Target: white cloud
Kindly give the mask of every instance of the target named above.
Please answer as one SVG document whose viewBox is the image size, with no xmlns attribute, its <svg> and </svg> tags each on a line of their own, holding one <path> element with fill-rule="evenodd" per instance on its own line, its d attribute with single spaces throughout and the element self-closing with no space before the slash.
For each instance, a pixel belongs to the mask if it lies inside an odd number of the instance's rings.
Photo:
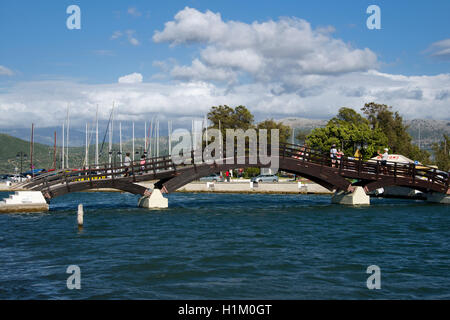
<svg viewBox="0 0 450 320">
<path fill-rule="evenodd" d="M 0 128 L 29 127 L 28 118 L 42 127 L 60 124 L 65 117 L 65 111 L 68 103 L 76 107 L 78 113 L 77 118 L 73 118 L 73 126 L 83 126 L 86 121 L 91 121 L 98 103 L 101 107 L 100 118 L 108 119 L 111 105 L 114 100 L 118 108 L 118 119 L 124 121 L 150 119 L 154 113 L 166 118 L 179 119 L 186 117 L 202 117 L 212 105 L 226 104 L 231 106 L 246 105 L 255 115 L 257 119 L 263 119 L 268 117 L 281 118 L 288 116 L 299 116 L 311 118 L 328 118 L 335 115 L 340 107 L 346 106 L 358 109 L 368 102 L 374 101 L 391 105 L 406 119 L 421 118 L 450 119 L 450 73 L 433 76 L 408 76 L 386 74 L 371 70 L 366 72 L 342 74 L 334 77 L 316 76 L 308 76 L 297 80 L 301 89 L 297 91 L 286 90 L 277 83 L 252 83 L 236 85 L 231 88 L 201 81 L 158 83 L 141 83 L 141 75 L 135 73 L 124 77 L 129 80 L 127 86 L 122 83 L 108 84 L 85 84 L 63 81 L 47 81 L 22 83 L 4 90 L 0 95 Z"/>
<path fill-rule="evenodd" d="M 136 36 L 135 35 L 135 30 L 127 30 L 123 32 L 121 31 L 115 31 L 111 37 L 112 40 L 115 40 L 121 38 L 122 36 L 126 36 L 128 42 L 133 45 L 137 47 L 140 43 Z"/>
<path fill-rule="evenodd" d="M 232 83 L 236 81 L 236 75 L 232 72 L 228 70 L 220 68 L 221 67 L 215 68 L 208 67 L 197 59 L 195 59 L 190 66 L 174 66 L 172 70 L 170 71 L 170 75 L 176 79 L 187 80 L 202 81 L 220 81 L 225 82 Z"/>
<path fill-rule="evenodd" d="M 14 72 L 8 68 L 1 65 L 0 66 L 0 76 L 4 75 L 6 76 L 10 76 L 14 75 Z"/>
<path fill-rule="evenodd" d="M 135 7 L 129 7 L 127 11 L 128 14 L 134 17 L 138 17 L 142 15 L 140 11 Z"/>
<path fill-rule="evenodd" d="M 111 37 L 111 39 L 116 39 L 120 38 L 123 34 L 121 31 L 115 31 Z"/>
<path fill-rule="evenodd" d="M 108 119 L 111 105 L 114 100 L 118 108 L 118 119 L 124 121 L 150 119 L 154 114 L 173 119 L 183 119 L 187 117 L 202 117 L 214 105 L 226 104 L 230 106 L 245 105 L 253 112 L 258 120 L 269 117 L 278 118 L 289 116 L 298 116 L 310 118 L 328 118 L 334 116 L 341 106 L 353 107 L 357 110 L 370 101 L 392 105 L 405 119 L 420 118 L 450 119 L 450 73 L 431 76 L 411 76 L 383 73 L 376 70 L 377 56 L 369 49 L 356 49 L 330 35 L 334 30 L 330 27 L 314 29 L 305 20 L 286 18 L 277 21 L 255 22 L 250 24 L 234 21 L 224 22 L 219 14 L 208 11 L 204 13 L 188 8 L 178 13 L 173 21 L 166 23 L 164 30 L 154 33 L 154 41 L 180 45 L 189 43 L 199 44 L 199 52 L 188 65 L 180 65 L 171 57 L 164 61 L 154 61 L 152 65 L 162 67 L 165 82 L 156 82 L 157 76 L 150 82 L 144 82 L 141 74 L 135 72 L 119 78 L 118 83 L 106 84 L 86 84 L 70 81 L 47 81 L 19 83 L 0 92 L 0 127 L 28 127 L 30 119 L 42 126 L 60 125 L 65 117 L 67 103 L 77 107 L 78 116 L 72 120 L 74 126 L 83 126 L 86 121 L 91 121 L 97 104 L 101 107 L 100 114 L 101 119 Z M 133 30 L 115 31 L 111 39 L 135 39 Z M 432 45 L 439 50 L 448 44 L 444 41 Z"/>
<path fill-rule="evenodd" d="M 131 73 L 133 74 L 126 75 L 118 79 L 118 83 L 142 83 L 143 79 L 143 78 L 142 74 L 138 73 Z"/>
<path fill-rule="evenodd" d="M 432 53 L 431 52 L 431 56 L 442 59 L 446 60 L 450 60 L 450 38 L 446 39 L 433 43 L 429 49 Z"/>
<path fill-rule="evenodd" d="M 359 49 L 353 48 L 339 39 L 335 39 L 331 35 L 334 29 L 330 27 L 324 27 L 313 29 L 307 21 L 296 18 L 283 18 L 277 21 L 255 22 L 249 24 L 236 21 L 223 21 L 220 14 L 209 11 L 203 12 L 187 7 L 175 15 L 174 20 L 166 23 L 163 30 L 154 32 L 153 40 L 158 43 L 166 42 L 172 45 L 191 44 L 199 44 L 207 46 L 201 49 L 200 54 L 188 69 L 194 70 L 198 68 L 199 62 L 206 68 L 210 68 L 212 72 L 201 72 L 207 75 L 218 69 L 234 73 L 237 78 L 241 71 L 259 81 L 287 81 L 289 77 L 301 75 L 337 75 L 350 72 L 366 71 L 377 66 L 377 56 L 369 48 Z M 192 79 L 199 79 L 199 75 L 193 75 Z M 206 76 L 203 80 L 210 80 Z"/>
</svg>

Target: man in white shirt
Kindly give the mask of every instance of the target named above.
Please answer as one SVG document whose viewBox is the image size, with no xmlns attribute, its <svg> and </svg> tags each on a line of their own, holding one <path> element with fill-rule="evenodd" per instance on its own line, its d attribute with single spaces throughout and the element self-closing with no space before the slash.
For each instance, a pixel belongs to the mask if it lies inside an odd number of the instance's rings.
<svg viewBox="0 0 450 320">
<path fill-rule="evenodd" d="M 330 157 L 332 161 L 332 167 L 334 167 L 337 152 L 336 146 L 337 145 L 333 144 L 330 150 Z"/>
<path fill-rule="evenodd" d="M 125 173 L 124 177 L 129 176 L 128 170 L 130 169 L 128 167 L 132 164 L 131 163 L 130 153 L 126 153 L 126 155 L 124 160 L 124 164 L 127 168 L 126 167 L 125 169 Z"/>
</svg>

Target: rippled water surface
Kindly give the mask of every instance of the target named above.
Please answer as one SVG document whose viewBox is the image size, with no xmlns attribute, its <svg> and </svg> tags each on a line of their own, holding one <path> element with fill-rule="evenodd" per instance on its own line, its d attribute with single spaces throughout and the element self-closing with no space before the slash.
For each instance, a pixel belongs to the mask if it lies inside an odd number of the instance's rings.
<svg viewBox="0 0 450 320">
<path fill-rule="evenodd" d="M 348 207 L 330 204 L 329 196 L 233 194 L 169 194 L 169 209 L 153 211 L 137 208 L 138 197 L 130 194 L 112 193 L 77 193 L 54 199 L 48 213 L 0 214 L 0 299 L 248 299 L 450 299 L 450 215 L 448 206 L 407 200 L 373 199 L 370 207 Z M 69 275 L 65 272 L 69 265 L 78 265 L 81 270 L 81 290 L 69 290 L 65 284 Z M 378 265 L 381 269 L 381 290 L 368 290 L 366 268 L 371 265 Z M 79 231 L 75 222 L 78 203 L 85 205 L 84 228 Z M 0 198 L 6 197 L 8 193 L 0 193 Z"/>
</svg>

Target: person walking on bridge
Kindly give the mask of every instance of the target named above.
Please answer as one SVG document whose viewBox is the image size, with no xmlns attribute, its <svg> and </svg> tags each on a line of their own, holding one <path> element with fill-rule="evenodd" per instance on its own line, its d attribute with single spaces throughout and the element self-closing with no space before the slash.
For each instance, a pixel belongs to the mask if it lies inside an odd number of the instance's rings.
<svg viewBox="0 0 450 320">
<path fill-rule="evenodd" d="M 141 157 L 140 163 L 142 172 L 140 173 L 143 174 L 144 174 L 146 162 L 146 156 L 143 154 Z"/>
<path fill-rule="evenodd" d="M 334 167 L 335 165 L 336 159 L 335 161 L 337 153 L 336 144 L 333 144 L 330 150 L 331 166 Z"/>
<path fill-rule="evenodd" d="M 338 150 L 336 154 L 337 161 L 336 161 L 338 166 L 340 165 L 342 157 L 344 156 L 344 153 L 340 150 L 342 149 L 338 149 Z"/>
<path fill-rule="evenodd" d="M 125 159 L 124 160 L 124 164 L 126 167 L 124 171 L 125 172 L 124 176 L 126 177 L 129 176 L 129 168 L 131 164 L 131 162 L 130 153 L 126 153 Z"/>
</svg>

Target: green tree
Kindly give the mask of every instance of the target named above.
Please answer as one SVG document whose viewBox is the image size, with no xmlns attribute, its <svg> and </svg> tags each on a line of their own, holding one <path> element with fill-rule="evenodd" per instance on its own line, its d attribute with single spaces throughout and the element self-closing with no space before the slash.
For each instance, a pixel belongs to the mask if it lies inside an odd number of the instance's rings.
<svg viewBox="0 0 450 320">
<path fill-rule="evenodd" d="M 450 149 L 449 151 L 450 143 L 450 137 L 444 134 L 443 136 L 443 140 L 442 141 L 438 143 L 434 143 L 432 147 L 434 156 L 435 163 L 438 167 L 441 170 L 445 171 L 449 171 L 450 169 Z"/>
<path fill-rule="evenodd" d="M 328 152 L 333 144 L 342 150 L 346 156 L 353 156 L 357 146 L 361 144 L 361 152 L 364 159 L 370 158 L 378 150 L 387 145 L 387 138 L 380 129 L 372 129 L 368 120 L 363 117 L 352 109 L 343 107 L 339 111 L 338 115 L 330 120 L 324 128 L 315 128 L 308 137 L 306 142 L 311 148 L 321 150 L 324 152 Z"/>
<path fill-rule="evenodd" d="M 225 129 L 241 129 L 246 130 L 254 127 L 254 117 L 248 109 L 244 106 L 239 106 L 234 109 L 226 105 L 213 106 L 207 115 L 208 119 L 212 122 L 212 128 L 218 129 L 220 124 L 221 130 L 223 135 L 225 136 Z"/>
<path fill-rule="evenodd" d="M 418 146 L 412 144 L 412 138 L 408 132 L 407 133 L 408 126 L 404 125 L 403 119 L 397 111 L 393 113 L 392 107 L 382 104 L 377 104 L 373 102 L 367 104 L 361 109 L 367 117 L 373 130 L 379 129 L 388 137 L 390 153 L 398 153 L 415 160 L 421 161 L 423 163 L 429 163 L 430 154 L 425 150 L 420 150 Z"/>
<path fill-rule="evenodd" d="M 278 129 L 279 131 L 279 141 L 280 143 L 284 143 L 288 142 L 288 140 L 292 133 L 292 130 L 290 126 L 285 125 L 281 122 L 277 122 L 272 119 L 268 119 L 261 122 L 257 124 L 257 129 L 267 129 L 268 138 L 268 142 L 270 145 L 271 141 L 271 129 Z"/>
</svg>

